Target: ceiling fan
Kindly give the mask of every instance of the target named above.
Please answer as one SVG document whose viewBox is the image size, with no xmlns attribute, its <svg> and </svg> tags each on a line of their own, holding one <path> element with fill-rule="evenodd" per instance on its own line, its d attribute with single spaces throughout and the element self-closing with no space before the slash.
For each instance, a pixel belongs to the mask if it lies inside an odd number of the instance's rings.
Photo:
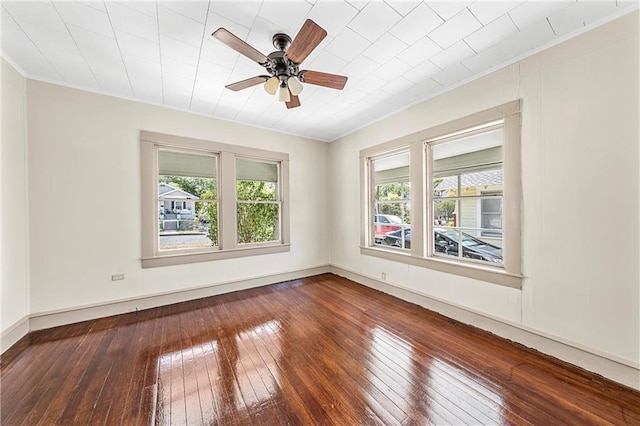
<svg viewBox="0 0 640 426">
<path fill-rule="evenodd" d="M 326 36 L 327 32 L 311 19 L 307 19 L 299 32 L 293 41 L 287 34 L 277 33 L 272 38 L 273 45 L 277 50 L 266 56 L 224 28 L 219 28 L 211 35 L 233 49 L 266 68 L 268 75 L 261 75 L 227 85 L 227 89 L 237 91 L 263 83 L 265 89 L 269 94 L 274 95 L 278 92 L 279 101 L 286 103 L 287 108 L 294 108 L 301 105 L 298 96 L 303 89 L 301 82 L 342 90 L 347 80 L 346 76 L 332 74 L 309 70 L 300 70 L 299 66 Z"/>
</svg>

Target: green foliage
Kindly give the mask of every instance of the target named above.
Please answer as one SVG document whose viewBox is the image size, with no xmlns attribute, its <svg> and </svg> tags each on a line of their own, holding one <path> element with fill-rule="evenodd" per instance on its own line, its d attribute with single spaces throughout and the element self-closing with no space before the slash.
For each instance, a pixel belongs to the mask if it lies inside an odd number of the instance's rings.
<svg viewBox="0 0 640 426">
<path fill-rule="evenodd" d="M 375 186 L 375 192 L 374 196 L 377 203 L 377 213 L 393 215 L 400 217 L 405 224 L 411 224 L 410 213 L 410 205 L 409 201 L 410 195 L 410 185 L 407 181 L 406 183 L 395 183 L 379 184 Z"/>
<path fill-rule="evenodd" d="M 452 218 L 455 210 L 455 205 L 456 207 L 455 201 L 451 200 L 442 200 L 434 203 L 434 217 L 441 219 L 448 219 Z"/>
<path fill-rule="evenodd" d="M 279 207 L 277 204 L 265 203 L 239 202 L 237 207 L 238 237 L 238 243 L 250 243 L 272 241 L 278 239 Z M 238 200 L 254 201 L 277 201 L 276 186 L 272 183 L 258 182 L 250 181 L 237 181 L 237 196 Z"/>
</svg>

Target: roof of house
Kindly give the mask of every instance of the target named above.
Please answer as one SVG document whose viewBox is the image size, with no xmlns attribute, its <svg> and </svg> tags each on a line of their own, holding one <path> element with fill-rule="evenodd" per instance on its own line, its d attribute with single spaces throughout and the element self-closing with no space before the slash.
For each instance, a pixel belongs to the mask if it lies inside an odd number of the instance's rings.
<svg viewBox="0 0 640 426">
<path fill-rule="evenodd" d="M 494 185 L 500 185 L 503 181 L 503 170 L 487 170 L 469 173 L 461 175 L 461 188 Z M 433 189 L 438 190 L 444 190 L 457 189 L 458 184 L 457 181 L 457 176 L 447 176 Z"/>
<path fill-rule="evenodd" d="M 159 199 L 191 199 L 198 200 L 199 197 L 178 188 L 176 188 L 168 184 L 164 183 L 160 183 L 158 187 L 159 195 Z"/>
</svg>

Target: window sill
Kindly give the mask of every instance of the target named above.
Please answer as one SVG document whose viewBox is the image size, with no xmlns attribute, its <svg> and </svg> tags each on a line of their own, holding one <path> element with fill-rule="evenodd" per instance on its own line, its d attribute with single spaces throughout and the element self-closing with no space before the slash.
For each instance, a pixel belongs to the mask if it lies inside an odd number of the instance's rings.
<svg viewBox="0 0 640 426">
<path fill-rule="evenodd" d="M 523 275 L 515 274 L 494 267 L 472 264 L 464 264 L 457 262 L 439 258 L 420 258 L 411 256 L 409 252 L 398 251 L 390 249 L 367 247 L 360 246 L 360 254 L 412 265 L 474 279 L 521 290 Z"/>
<path fill-rule="evenodd" d="M 227 259 L 243 257 L 278 253 L 290 251 L 290 244 L 278 244 L 276 245 L 254 246 L 229 250 L 215 251 L 192 253 L 170 254 L 141 259 L 142 264 L 142 268 L 148 268 L 177 265 Z"/>
</svg>

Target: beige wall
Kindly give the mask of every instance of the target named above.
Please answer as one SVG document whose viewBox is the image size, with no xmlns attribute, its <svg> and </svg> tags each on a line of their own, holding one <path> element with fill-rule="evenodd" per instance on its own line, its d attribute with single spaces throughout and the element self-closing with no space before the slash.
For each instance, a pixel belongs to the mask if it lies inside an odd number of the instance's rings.
<svg viewBox="0 0 640 426">
<path fill-rule="evenodd" d="M 328 165 L 328 144 L 190 114 L 30 80 L 27 89 L 29 136 L 31 310 L 33 314 L 161 293 L 291 271 L 328 264 L 330 259 L 327 229 L 328 194 L 326 188 Z M 291 236 L 291 252 L 158 268 L 142 269 L 140 265 L 141 245 L 140 143 L 139 130 L 145 130 L 289 153 L 290 158 Z M 111 274 L 125 273 L 125 281 L 111 282 Z M 118 208 L 113 207 L 113 199 L 119 200 Z"/>
<path fill-rule="evenodd" d="M 0 278 L 1 282 L 0 323 L 0 332 L 5 334 L 29 314 L 28 239 L 27 168 L 26 157 L 27 153 L 26 112 L 25 96 L 26 92 L 26 81 L 17 71 L 3 60 L 1 60 L 1 107 L 2 111 L 0 160 L 1 164 L 0 183 L 1 198 L 0 213 Z M 13 343 L 13 339 L 2 339 L 2 349 Z"/>
<path fill-rule="evenodd" d="M 637 368 L 640 361 L 639 188 L 638 27 L 638 12 L 617 20 L 362 129 L 331 144 L 330 161 L 332 184 L 332 263 L 346 270 L 377 279 L 385 272 L 388 282 L 437 299 L 515 324 Z M 408 265 L 361 255 L 358 247 L 360 230 L 359 201 L 353 194 L 359 193 L 359 150 L 520 98 L 522 102 L 523 271 L 525 278 L 522 290 L 502 287 Z"/>
</svg>

